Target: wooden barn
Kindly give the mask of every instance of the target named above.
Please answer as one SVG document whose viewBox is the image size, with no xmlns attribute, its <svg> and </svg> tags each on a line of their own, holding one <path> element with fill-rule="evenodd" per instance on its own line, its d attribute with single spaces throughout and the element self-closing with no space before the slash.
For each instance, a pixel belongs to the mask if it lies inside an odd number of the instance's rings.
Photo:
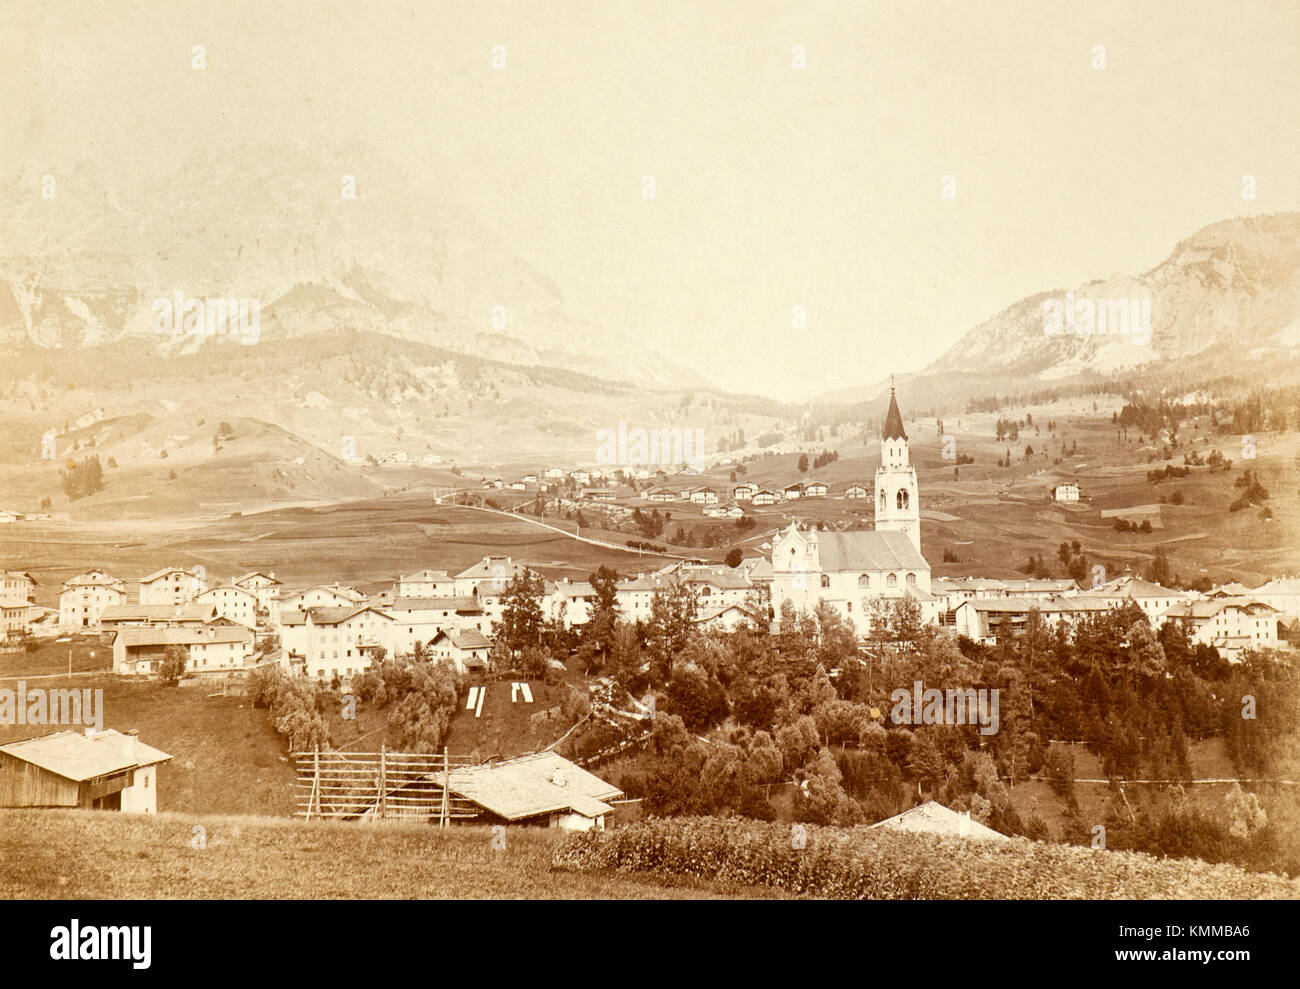
<svg viewBox="0 0 1300 989">
<path fill-rule="evenodd" d="M 135 732 L 87 729 L 84 733 L 67 730 L 0 746 L 0 807 L 65 807 L 145 813 L 156 813 L 156 767 L 173 757 L 139 741 Z"/>
<path fill-rule="evenodd" d="M 607 802 L 624 796 L 621 790 L 555 753 L 544 751 L 497 763 L 457 768 L 450 771 L 448 788 L 451 793 L 481 808 L 481 821 L 559 828 L 570 830 L 603 830 L 614 808 Z"/>
</svg>

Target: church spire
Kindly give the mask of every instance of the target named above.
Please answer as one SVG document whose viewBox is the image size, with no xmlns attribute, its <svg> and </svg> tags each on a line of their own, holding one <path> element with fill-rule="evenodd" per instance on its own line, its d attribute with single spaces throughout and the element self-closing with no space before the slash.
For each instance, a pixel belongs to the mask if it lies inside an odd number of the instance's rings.
<svg viewBox="0 0 1300 989">
<path fill-rule="evenodd" d="M 901 414 L 897 404 L 893 382 L 893 378 L 891 374 L 891 391 L 890 402 L 881 437 L 886 440 L 897 439 L 907 440 L 907 436 L 904 429 Z"/>
</svg>

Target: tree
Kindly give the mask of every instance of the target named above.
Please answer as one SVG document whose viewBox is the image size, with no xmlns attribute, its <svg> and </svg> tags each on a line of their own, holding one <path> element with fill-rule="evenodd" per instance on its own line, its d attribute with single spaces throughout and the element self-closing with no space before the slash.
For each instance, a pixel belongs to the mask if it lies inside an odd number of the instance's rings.
<svg viewBox="0 0 1300 989">
<path fill-rule="evenodd" d="M 697 602 L 693 590 L 685 583 L 674 583 L 671 587 L 658 589 L 652 597 L 649 627 L 647 631 L 647 643 L 653 654 L 656 677 L 665 681 L 672 677 L 674 658 L 685 648 L 692 635 L 697 611 Z"/>
<path fill-rule="evenodd" d="M 798 471 L 802 474 L 807 472 L 809 464 L 808 458 L 806 454 L 801 454 L 798 464 Z"/>
<path fill-rule="evenodd" d="M 165 648 L 164 657 L 159 666 L 158 673 L 161 680 L 168 685 L 175 686 L 183 675 L 185 671 L 189 652 L 182 645 L 172 644 Z"/>
<path fill-rule="evenodd" d="M 588 577 L 594 592 L 594 600 L 589 620 L 583 628 L 581 636 L 581 648 L 588 667 L 599 669 L 605 665 L 614 646 L 614 639 L 618 622 L 617 589 L 618 574 L 607 566 L 603 565 Z"/>
<path fill-rule="evenodd" d="M 459 686 L 455 672 L 449 663 L 444 660 L 434 664 L 428 664 L 414 667 L 410 670 L 407 690 L 390 710 L 387 725 L 392 733 L 395 747 L 402 751 L 421 753 L 434 753 L 442 748 L 452 715 L 456 708 Z"/>
<path fill-rule="evenodd" d="M 514 654 L 527 647 L 536 647 L 541 645 L 544 620 L 541 602 L 545 589 L 541 576 L 525 569 L 510 579 L 506 586 L 503 598 L 502 620 L 494 624 L 493 634 Z"/>
<path fill-rule="evenodd" d="M 719 723 L 727 716 L 729 709 L 725 690 L 716 678 L 705 675 L 702 671 L 692 668 L 683 668 L 675 671 L 667 687 L 667 698 L 670 713 L 680 716 L 687 730 L 696 733 L 704 731 Z"/>
<path fill-rule="evenodd" d="M 727 566 L 734 569 L 742 563 L 743 553 L 740 547 L 733 547 L 727 554 L 724 561 Z"/>
</svg>

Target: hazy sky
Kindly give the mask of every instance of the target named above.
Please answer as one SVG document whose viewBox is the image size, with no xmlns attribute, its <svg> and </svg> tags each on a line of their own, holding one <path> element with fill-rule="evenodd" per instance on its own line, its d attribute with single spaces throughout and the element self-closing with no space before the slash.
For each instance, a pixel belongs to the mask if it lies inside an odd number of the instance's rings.
<svg viewBox="0 0 1300 989">
<path fill-rule="evenodd" d="M 0 175 L 13 176 L 80 154 L 137 179 L 194 143 L 293 138 L 346 135 L 383 147 L 414 172 L 434 157 L 463 167 L 452 195 L 559 285 L 573 313 L 626 328 L 725 387 L 794 398 L 922 368 L 972 326 L 1026 294 L 1156 265 L 1181 238 L 1222 217 L 1298 208 L 1300 5 L 1293 0 L 1196 2 L 962 0 L 951 3 L 567 0 L 464 3 L 177 2 L 93 5 L 44 1 L 6 5 L 6 27 L 0 39 Z M 1257 176 L 1258 199 L 1242 200 L 1242 176 Z M 190 69 L 192 46 L 206 47 L 207 69 Z M 506 70 L 491 68 L 493 45 L 506 46 Z M 955 177 L 956 200 L 940 197 L 943 175 Z M 807 308 L 807 330 L 790 325 L 795 305 Z M 806 47 L 807 69 L 791 68 L 795 45 Z M 644 175 L 655 176 L 656 199 L 641 198 Z M 1105 69 L 1093 69 L 1094 45 L 1105 46 Z"/>
</svg>

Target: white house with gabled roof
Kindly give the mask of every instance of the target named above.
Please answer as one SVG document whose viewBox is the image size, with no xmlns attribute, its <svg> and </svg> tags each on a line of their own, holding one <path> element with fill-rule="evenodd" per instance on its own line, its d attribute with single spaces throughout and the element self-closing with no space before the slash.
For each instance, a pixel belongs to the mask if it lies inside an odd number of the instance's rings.
<svg viewBox="0 0 1300 989">
<path fill-rule="evenodd" d="M 126 583 L 100 570 L 93 570 L 78 575 L 65 582 L 59 595 L 59 626 L 63 629 L 96 628 L 103 610 L 110 605 L 123 605 L 127 603 Z"/>
</svg>

